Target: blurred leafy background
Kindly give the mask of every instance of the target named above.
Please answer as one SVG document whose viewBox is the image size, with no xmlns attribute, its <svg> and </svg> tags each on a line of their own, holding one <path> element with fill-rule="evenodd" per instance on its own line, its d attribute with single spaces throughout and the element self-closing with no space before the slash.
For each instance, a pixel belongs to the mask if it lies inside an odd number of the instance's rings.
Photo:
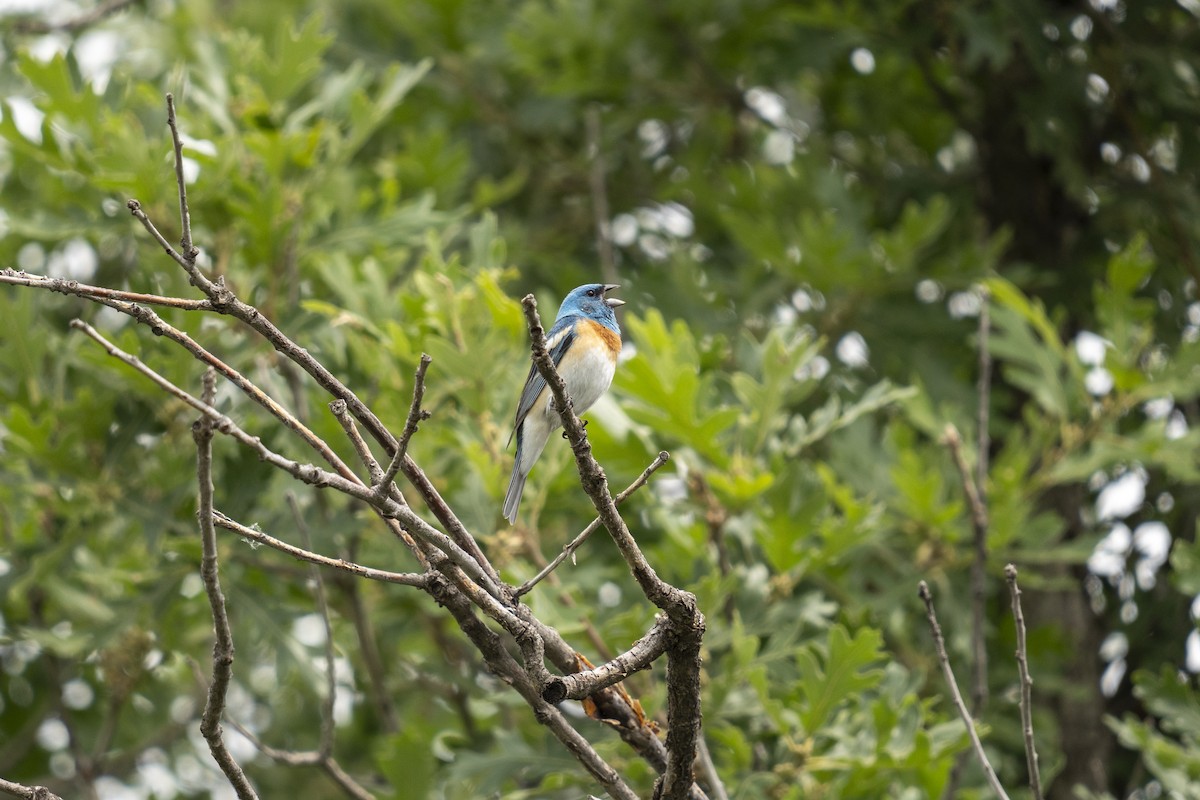
<svg viewBox="0 0 1200 800">
<path fill-rule="evenodd" d="M 546 314 L 573 285 L 602 279 L 623 284 L 626 357 L 588 432 L 613 484 L 624 486 L 663 448 L 673 460 L 629 505 L 631 528 L 664 578 L 697 592 L 710 623 L 705 648 L 705 736 L 733 798 L 942 797 L 967 738 L 944 694 L 915 585 L 931 582 L 959 676 L 969 674 L 971 532 L 961 484 L 940 434 L 956 424 L 975 463 L 979 311 L 988 303 L 992 360 L 985 746 L 1011 794 L 1027 797 L 1004 562 L 1022 569 L 1043 780 L 1051 797 L 1200 797 L 1198 438 L 1200 379 L 1197 198 L 1199 6 L 1194 2 L 887 2 L 481 0 L 142 1 L 85 25 L 60 27 L 93 5 L 5 3 L 0 45 L 0 265 L 134 290 L 191 295 L 185 279 L 123 209 L 134 196 L 172 239 L 179 235 L 163 94 L 174 92 L 187 142 L 190 205 L 203 264 L 267 313 L 399 429 L 419 353 L 432 354 L 426 423 L 411 450 L 509 579 L 521 581 L 591 518 L 565 446 L 550 446 L 532 479 L 519 527 L 504 526 L 498 507 L 511 463 L 504 447 L 528 352 L 517 297 L 535 291 Z M 196 729 L 202 699 L 191 665 L 207 661 L 212 629 L 197 570 L 191 414 L 66 329 L 81 315 L 181 385 L 197 386 L 198 364 L 126 322 L 79 299 L 4 286 L 0 315 L 0 775 L 79 796 L 163 798 L 225 792 Z M 411 590 L 331 579 L 337 676 L 337 757 L 381 797 L 580 797 L 596 789 L 513 695 L 481 672 L 479 660 L 431 601 Z M 316 742 L 324 649 L 306 569 L 231 538 L 222 548 L 238 653 L 232 714 L 271 745 L 306 749 Z M 653 619 L 606 540 L 597 539 L 528 602 L 595 661 L 625 648 Z M 345 449 L 321 393 L 238 326 L 165 312 Z M 217 505 L 229 515 L 295 541 L 285 478 L 225 441 L 217 443 Z M 297 490 L 318 550 L 397 570 L 412 566 L 374 520 L 331 496 Z M 337 797 L 321 776 L 275 765 L 229 734 L 263 796 Z M 307 458 L 261 411 L 226 387 L 220 405 L 272 447 Z M 582 722 L 588 737 L 644 792 L 654 777 L 601 724 Z M 628 683 L 652 715 L 664 714 L 661 680 L 641 674 Z M 982 773 L 968 762 L 957 797 L 984 796 Z"/>
</svg>

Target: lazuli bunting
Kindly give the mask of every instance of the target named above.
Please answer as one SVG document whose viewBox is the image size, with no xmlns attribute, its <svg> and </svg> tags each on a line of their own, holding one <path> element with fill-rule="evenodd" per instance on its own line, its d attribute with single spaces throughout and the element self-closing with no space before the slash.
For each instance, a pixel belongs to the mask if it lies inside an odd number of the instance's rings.
<svg viewBox="0 0 1200 800">
<path fill-rule="evenodd" d="M 611 384 L 621 346 L 620 330 L 613 310 L 625 301 L 604 296 L 620 287 L 609 284 L 587 284 L 570 291 L 561 305 L 554 324 L 547 335 L 547 347 L 572 401 L 576 414 L 582 414 L 595 403 Z M 515 522 L 527 476 L 542 452 L 552 432 L 562 425 L 546 381 L 532 364 L 517 407 L 514 432 L 517 442 L 515 463 L 503 507 L 504 517 L 511 523 Z"/>
</svg>

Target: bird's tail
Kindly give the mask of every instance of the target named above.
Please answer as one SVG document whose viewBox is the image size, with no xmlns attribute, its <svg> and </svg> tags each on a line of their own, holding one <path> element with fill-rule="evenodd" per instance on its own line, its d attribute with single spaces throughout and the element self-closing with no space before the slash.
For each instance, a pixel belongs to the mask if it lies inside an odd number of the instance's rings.
<svg viewBox="0 0 1200 800">
<path fill-rule="evenodd" d="M 520 503 L 527 476 L 521 472 L 520 456 L 518 454 L 503 505 L 503 514 L 510 524 L 515 524 Z"/>
</svg>

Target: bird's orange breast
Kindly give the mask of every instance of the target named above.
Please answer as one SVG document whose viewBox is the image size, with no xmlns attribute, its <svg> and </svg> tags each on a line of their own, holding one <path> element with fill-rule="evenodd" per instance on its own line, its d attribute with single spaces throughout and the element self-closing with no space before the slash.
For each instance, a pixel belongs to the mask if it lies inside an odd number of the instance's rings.
<svg viewBox="0 0 1200 800">
<path fill-rule="evenodd" d="M 620 335 L 603 325 L 592 320 L 585 320 L 590 333 L 597 337 L 607 350 L 612 358 L 615 360 L 622 347 Z"/>
</svg>

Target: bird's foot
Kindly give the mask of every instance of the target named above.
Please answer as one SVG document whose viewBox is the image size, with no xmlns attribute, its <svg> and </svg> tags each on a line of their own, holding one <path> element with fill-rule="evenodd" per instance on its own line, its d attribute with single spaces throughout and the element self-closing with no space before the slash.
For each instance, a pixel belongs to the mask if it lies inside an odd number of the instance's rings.
<svg viewBox="0 0 1200 800">
<path fill-rule="evenodd" d="M 586 429 L 588 423 L 588 419 L 581 419 L 582 427 Z M 562 437 L 565 441 L 569 438 L 567 433 L 564 429 L 561 434 Z"/>
</svg>

